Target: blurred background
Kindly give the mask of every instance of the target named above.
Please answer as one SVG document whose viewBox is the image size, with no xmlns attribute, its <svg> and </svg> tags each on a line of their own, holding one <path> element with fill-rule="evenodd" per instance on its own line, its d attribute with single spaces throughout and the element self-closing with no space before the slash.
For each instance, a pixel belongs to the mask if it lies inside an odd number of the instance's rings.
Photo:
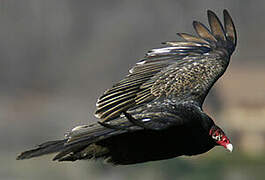
<svg viewBox="0 0 265 180">
<path fill-rule="evenodd" d="M 124 179 L 180 179 L 251 180 L 265 178 L 265 33 L 265 22 L 263 18 L 265 14 L 265 1 L 230 0 L 220 1 L 205 0 L 195 1 L 180 0 L 120 1 L 92 1 L 22 0 L 18 1 L 8 0 L 0 0 L 0 7 L 0 148 L 0 179 L 6 180 L 63 179 L 111 179 L 115 180 Z M 176 32 L 183 32 L 194 33 L 191 22 L 195 19 L 207 24 L 206 9 L 214 10 L 222 20 L 222 12 L 224 8 L 228 9 L 235 23 L 238 33 L 238 45 L 227 71 L 212 90 L 205 103 L 205 109 L 226 132 L 232 141 L 235 149 L 232 155 L 219 146 L 205 154 L 194 157 L 184 157 L 129 166 L 122 166 L 114 167 L 100 162 L 86 161 L 70 163 L 51 162 L 51 155 L 32 160 L 18 161 L 14 160 L 18 153 L 44 141 L 63 138 L 65 133 L 75 126 L 89 123 L 97 120 L 93 115 L 97 98 L 108 88 L 125 76 L 130 68 L 152 48 L 160 46 L 160 42 L 176 39 Z"/>
</svg>

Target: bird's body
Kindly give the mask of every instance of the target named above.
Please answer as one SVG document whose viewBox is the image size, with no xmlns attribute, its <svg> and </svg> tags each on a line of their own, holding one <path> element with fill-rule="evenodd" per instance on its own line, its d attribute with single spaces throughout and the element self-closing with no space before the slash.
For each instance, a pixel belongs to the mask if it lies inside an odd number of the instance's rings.
<svg viewBox="0 0 265 180">
<path fill-rule="evenodd" d="M 174 41 L 166 42 L 164 47 L 153 49 L 147 53 L 146 57 L 140 61 L 130 70 L 128 75 L 122 80 L 109 89 L 98 99 L 96 115 L 100 120 L 96 123 L 90 125 L 77 127 L 72 130 L 64 140 L 48 142 L 41 145 L 37 148 L 23 153 L 17 159 L 24 159 L 54 152 L 59 152 L 54 159 L 61 161 L 73 161 L 81 159 L 103 158 L 115 164 L 132 164 L 149 161 L 166 159 L 176 157 L 182 155 L 194 155 L 203 153 L 208 151 L 217 145 L 221 145 L 232 151 L 232 146 L 224 133 L 202 109 L 202 104 L 210 89 L 213 85 L 225 71 L 230 61 L 230 57 L 234 50 L 236 45 L 236 33 L 234 25 L 231 18 L 226 10 L 224 12 L 224 28 L 216 16 L 212 11 L 208 11 L 208 16 L 211 32 L 202 24 L 195 21 L 193 25 L 199 37 L 183 33 L 178 34 L 186 41 Z"/>
<path fill-rule="evenodd" d="M 125 133 L 118 136 L 114 136 L 103 141 L 98 143 L 100 145 L 104 147 L 105 145 L 110 150 L 108 156 L 112 158 L 108 160 L 115 164 L 131 164 L 149 161 L 166 159 L 176 157 L 182 155 L 194 155 L 203 153 L 208 151 L 215 146 L 215 143 L 209 135 L 205 130 L 205 128 L 212 128 L 213 122 L 211 121 L 203 122 L 203 125 L 199 120 L 203 118 L 200 113 L 196 108 L 191 106 L 187 109 L 187 105 L 182 105 L 182 104 L 177 107 L 179 111 L 185 111 L 185 113 L 182 112 L 180 118 L 191 121 L 189 123 L 185 123 L 182 125 L 174 126 L 165 128 L 164 126 L 162 130 L 157 130 L 147 129 L 143 130 L 135 131 L 131 133 Z M 159 123 L 154 128 L 161 127 Z M 198 135 L 200 135 L 201 140 L 198 141 Z"/>
</svg>

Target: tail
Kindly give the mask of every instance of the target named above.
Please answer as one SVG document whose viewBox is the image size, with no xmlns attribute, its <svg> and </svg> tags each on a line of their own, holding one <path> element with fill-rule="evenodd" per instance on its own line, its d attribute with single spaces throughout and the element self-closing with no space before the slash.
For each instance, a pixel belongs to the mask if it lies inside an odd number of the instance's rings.
<svg viewBox="0 0 265 180">
<path fill-rule="evenodd" d="M 52 160 L 65 161 L 73 161 L 81 159 L 103 158 L 107 156 L 108 150 L 107 148 L 94 144 L 99 141 L 115 135 L 120 134 L 123 132 L 122 130 L 108 129 L 96 123 L 91 125 L 79 126 L 73 129 L 66 137 L 66 139 L 61 140 L 49 141 L 39 145 L 37 148 L 26 151 L 18 155 L 16 159 L 19 160 L 27 159 L 53 153 L 59 153 Z"/>
<path fill-rule="evenodd" d="M 29 159 L 35 157 L 36 157 L 47 154 L 58 152 L 64 149 L 64 144 L 65 144 L 67 140 L 65 139 L 63 140 L 59 140 L 46 142 L 42 144 L 38 145 L 39 146 L 35 149 L 30 150 L 23 152 L 19 155 L 18 155 L 16 159 L 18 160 Z"/>
</svg>

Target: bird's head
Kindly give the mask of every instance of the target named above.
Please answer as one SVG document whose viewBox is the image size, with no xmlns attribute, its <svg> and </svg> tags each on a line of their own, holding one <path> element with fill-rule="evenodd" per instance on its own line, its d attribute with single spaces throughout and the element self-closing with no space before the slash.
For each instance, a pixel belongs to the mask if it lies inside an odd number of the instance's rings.
<svg viewBox="0 0 265 180">
<path fill-rule="evenodd" d="M 214 124 L 210 130 L 209 134 L 214 141 L 215 141 L 217 145 L 221 145 L 222 146 L 231 152 L 233 151 L 233 147 L 228 138 L 225 134 L 222 129 L 215 125 Z"/>
</svg>

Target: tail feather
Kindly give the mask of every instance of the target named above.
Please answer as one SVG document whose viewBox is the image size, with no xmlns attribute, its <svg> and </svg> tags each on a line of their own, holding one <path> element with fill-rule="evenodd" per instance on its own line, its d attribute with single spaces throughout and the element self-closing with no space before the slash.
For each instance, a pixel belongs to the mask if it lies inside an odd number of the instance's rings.
<svg viewBox="0 0 265 180">
<path fill-rule="evenodd" d="M 17 156 L 17 160 L 20 160 L 27 159 L 43 155 L 57 152 L 62 151 L 60 150 L 64 149 L 64 144 L 66 143 L 66 139 L 62 140 L 59 140 L 46 142 L 42 144 L 38 145 L 38 147 L 34 149 L 23 152 L 19 155 Z"/>
<path fill-rule="evenodd" d="M 108 129 L 96 123 L 96 124 L 81 126 L 76 127 L 67 135 L 66 139 L 46 142 L 42 144 L 38 145 L 38 147 L 34 149 L 23 152 L 17 156 L 17 160 L 29 159 L 40 156 L 53 153 L 59 153 L 52 160 L 65 161 L 74 161 L 78 159 L 87 159 L 103 157 L 109 151 L 105 148 L 95 144 L 97 142 L 101 140 L 105 139 L 114 135 L 120 134 L 124 132 L 124 130 L 120 130 Z"/>
</svg>

